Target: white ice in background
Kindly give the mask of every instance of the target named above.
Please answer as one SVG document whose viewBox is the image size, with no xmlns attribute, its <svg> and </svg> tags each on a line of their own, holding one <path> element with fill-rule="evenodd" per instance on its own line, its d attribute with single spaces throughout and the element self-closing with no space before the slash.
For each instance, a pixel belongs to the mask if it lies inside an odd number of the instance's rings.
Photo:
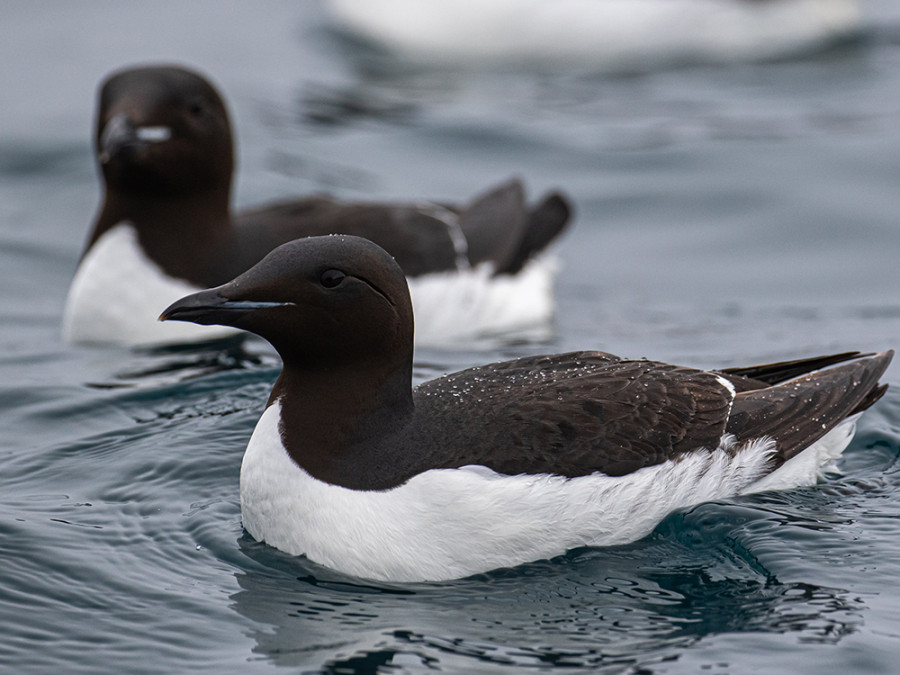
<svg viewBox="0 0 900 675">
<path fill-rule="evenodd" d="M 763 2 L 748 0 L 444 0 L 435 3 L 418 0 L 328 0 L 332 19 L 343 29 L 379 43 L 403 57 L 421 62 L 481 65 L 490 62 L 574 63 L 581 67 L 611 68 L 688 60 L 726 62 L 772 58 L 815 48 L 853 33 L 860 27 L 860 11 L 856 0 L 771 0 Z"/>
</svg>

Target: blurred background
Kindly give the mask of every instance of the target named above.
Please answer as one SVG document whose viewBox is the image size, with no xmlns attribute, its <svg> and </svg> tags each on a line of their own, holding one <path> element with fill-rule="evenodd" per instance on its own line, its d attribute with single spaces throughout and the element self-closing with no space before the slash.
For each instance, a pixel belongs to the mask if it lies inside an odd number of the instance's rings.
<svg viewBox="0 0 900 675">
<path fill-rule="evenodd" d="M 622 46 L 627 58 L 594 59 L 583 44 L 550 62 L 487 57 L 477 62 L 431 58 L 427 65 L 348 38 L 321 3 L 268 3 L 263 11 L 241 2 L 141 5 L 111 2 L 14 4 L 3 9 L 2 40 L 6 66 L 2 71 L 0 235 L 5 243 L 32 246 L 57 257 L 54 272 L 26 263 L 28 282 L 15 287 L 16 294 L 39 294 L 42 318 L 54 321 L 99 197 L 90 145 L 96 86 L 109 71 L 139 61 L 175 61 L 201 69 L 220 86 L 232 109 L 239 154 L 235 199 L 239 207 L 278 197 L 327 191 L 349 198 L 464 199 L 508 175 L 521 175 L 534 193 L 556 185 L 569 193 L 577 206 L 576 223 L 560 249 L 561 306 L 583 295 L 587 304 L 573 307 L 576 325 L 560 327 L 561 340 L 643 354 L 647 350 L 640 335 L 610 343 L 642 311 L 698 318 L 697 327 L 739 312 L 772 311 L 766 331 L 797 320 L 797 305 L 807 313 L 844 312 L 826 324 L 837 340 L 859 341 L 858 312 L 892 314 L 896 294 L 894 213 L 900 91 L 896 81 L 899 10 L 888 1 L 864 2 L 858 29 L 832 43 L 802 46 L 777 59 L 740 59 L 725 50 L 685 46 L 666 64 L 650 48 L 657 36 L 648 28 L 646 60 L 638 43 Z M 784 344 L 759 344 L 754 354 L 807 348 L 792 329 Z M 6 293 L 2 308 L 23 312 Z M 592 313 L 587 326 L 577 325 L 582 312 Z M 710 354 L 706 345 L 684 356 Z M 757 331 L 755 318 L 740 325 Z M 4 259 L 4 269 L 23 264 Z"/>
</svg>

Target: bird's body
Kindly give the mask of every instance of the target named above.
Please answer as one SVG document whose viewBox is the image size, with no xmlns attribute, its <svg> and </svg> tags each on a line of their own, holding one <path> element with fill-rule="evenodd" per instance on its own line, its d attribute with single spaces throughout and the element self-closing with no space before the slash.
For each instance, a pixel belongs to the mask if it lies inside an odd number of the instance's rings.
<svg viewBox="0 0 900 675">
<path fill-rule="evenodd" d="M 240 327 L 269 339 L 284 360 L 283 369 L 246 451 L 241 472 L 241 503 L 245 528 L 257 539 L 353 575 L 388 580 L 443 580 L 559 554 L 573 547 L 622 543 L 642 537 L 673 509 L 762 490 L 812 484 L 852 439 L 856 417 L 885 392 L 878 381 L 892 357 L 890 352 L 871 357 L 851 353 L 738 369 L 707 371 L 591 351 L 530 357 L 463 370 L 412 388 L 412 313 L 402 271 L 372 243 L 347 236 L 292 241 L 231 283 L 187 297 L 165 311 L 163 318 Z"/>
</svg>

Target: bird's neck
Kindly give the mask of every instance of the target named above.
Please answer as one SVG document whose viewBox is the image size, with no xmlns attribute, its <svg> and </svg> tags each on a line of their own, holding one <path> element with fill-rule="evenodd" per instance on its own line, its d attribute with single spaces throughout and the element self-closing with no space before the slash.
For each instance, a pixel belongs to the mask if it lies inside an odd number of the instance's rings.
<svg viewBox="0 0 900 675">
<path fill-rule="evenodd" d="M 269 403 L 280 402 L 281 408 L 280 435 L 285 448 L 296 463 L 319 480 L 356 489 L 385 489 L 394 486 L 397 476 L 406 473 L 409 468 L 402 466 L 404 454 L 401 449 L 414 413 L 411 383 L 411 362 L 397 367 L 381 368 L 364 364 L 342 370 L 322 368 L 300 368 L 286 365 L 273 390 Z"/>
<path fill-rule="evenodd" d="M 234 239 L 234 230 L 229 211 L 229 189 L 225 187 L 187 194 L 140 194 L 128 191 L 108 191 L 87 244 L 86 251 L 105 233 L 120 223 L 129 222 L 135 229 L 144 252 L 170 276 L 183 279 L 200 287 L 217 285 L 228 280 L 218 278 L 219 274 L 213 271 L 226 254 Z"/>
</svg>

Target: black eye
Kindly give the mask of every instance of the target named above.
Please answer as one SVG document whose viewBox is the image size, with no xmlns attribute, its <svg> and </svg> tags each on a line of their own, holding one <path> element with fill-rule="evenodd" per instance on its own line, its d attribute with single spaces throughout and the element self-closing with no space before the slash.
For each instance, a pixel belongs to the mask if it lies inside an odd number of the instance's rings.
<svg viewBox="0 0 900 675">
<path fill-rule="evenodd" d="M 203 103 L 199 101 L 193 101 L 189 106 L 189 113 L 194 117 L 201 117 L 205 112 L 205 107 Z"/>
<path fill-rule="evenodd" d="M 339 285 L 346 276 L 342 271 L 335 269 L 324 270 L 320 276 L 320 283 L 326 288 L 333 288 Z"/>
</svg>

